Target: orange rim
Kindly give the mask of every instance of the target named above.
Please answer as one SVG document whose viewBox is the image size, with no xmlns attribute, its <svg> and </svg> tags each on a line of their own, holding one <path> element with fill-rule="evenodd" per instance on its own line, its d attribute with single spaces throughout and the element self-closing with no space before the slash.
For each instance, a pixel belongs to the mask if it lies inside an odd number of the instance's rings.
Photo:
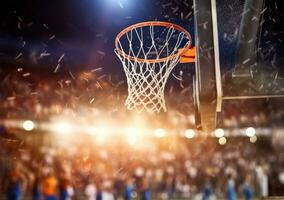
<svg viewBox="0 0 284 200">
<path fill-rule="evenodd" d="M 115 46 L 118 54 L 122 55 L 120 56 L 124 56 L 128 59 L 133 61 L 144 62 L 154 63 L 158 62 L 162 62 L 173 59 L 184 54 L 184 53 L 188 51 L 192 44 L 192 40 L 191 36 L 187 30 L 180 26 L 172 23 L 167 22 L 155 21 L 147 21 L 149 22 L 144 22 L 135 24 L 128 27 L 121 31 L 117 36 L 115 42 Z M 137 28 L 145 27 L 147 26 L 155 26 L 168 27 L 172 27 L 177 30 L 184 33 L 189 41 L 189 43 L 182 49 L 184 50 L 176 53 L 176 54 L 162 58 L 156 59 L 149 59 L 137 58 L 129 55 L 124 52 L 119 46 L 119 42 L 120 38 L 128 32 Z"/>
</svg>

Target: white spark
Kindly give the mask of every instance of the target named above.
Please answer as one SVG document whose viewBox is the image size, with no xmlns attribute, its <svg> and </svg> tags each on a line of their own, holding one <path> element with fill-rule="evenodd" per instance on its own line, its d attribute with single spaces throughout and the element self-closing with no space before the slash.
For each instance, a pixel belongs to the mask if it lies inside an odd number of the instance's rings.
<svg viewBox="0 0 284 200">
<path fill-rule="evenodd" d="M 51 35 L 53 36 L 49 37 L 49 40 L 51 40 L 55 38 L 55 35 Z"/>
<path fill-rule="evenodd" d="M 122 3 L 123 2 L 119 2 L 119 6 L 123 9 L 124 7 Z"/>
<path fill-rule="evenodd" d="M 45 24 L 42 25 L 47 29 L 49 29 L 49 27 Z"/>
<path fill-rule="evenodd" d="M 102 67 L 98 68 L 96 68 L 91 70 L 91 72 L 94 72 L 102 70 Z"/>
<path fill-rule="evenodd" d="M 25 77 L 30 76 L 30 73 L 26 73 L 21 76 Z"/>
<path fill-rule="evenodd" d="M 62 54 L 58 61 L 58 63 L 60 63 L 64 57 L 65 55 L 66 54 Z"/>
<path fill-rule="evenodd" d="M 60 65 L 61 64 L 57 64 L 56 69 L 55 67 L 54 73 L 57 73 L 58 69 L 59 71 Z"/>
<path fill-rule="evenodd" d="M 23 54 L 24 53 L 19 53 L 15 58 L 15 59 L 19 59 Z"/>
</svg>

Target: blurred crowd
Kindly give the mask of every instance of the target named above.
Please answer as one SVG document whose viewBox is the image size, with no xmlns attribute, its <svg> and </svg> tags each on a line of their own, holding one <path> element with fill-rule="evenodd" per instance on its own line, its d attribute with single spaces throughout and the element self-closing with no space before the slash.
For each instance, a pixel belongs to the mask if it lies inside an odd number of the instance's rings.
<svg viewBox="0 0 284 200">
<path fill-rule="evenodd" d="M 138 144 L 131 145 L 112 139 L 107 142 L 99 144 L 93 141 L 100 138 L 83 138 L 91 135 L 70 135 L 64 138 L 54 138 L 49 134 L 36 130 L 34 134 L 22 136 L 18 133 L 1 136 L 1 149 L 0 181 L 1 194 L 9 200 L 20 200 L 25 196 L 38 200 L 44 199 L 51 200 L 61 199 L 66 200 L 77 199 L 102 200 L 123 199 L 127 200 L 136 199 L 148 200 L 153 199 L 200 199 L 204 200 L 224 198 L 230 200 L 234 200 L 238 198 L 250 199 L 257 197 L 272 195 L 283 195 L 284 185 L 283 163 L 271 146 L 271 138 L 262 143 L 250 144 L 249 140 L 243 141 L 241 137 L 229 138 L 230 142 L 223 146 L 219 145 L 216 138 L 198 138 L 190 140 L 183 138 L 156 138 L 157 142 L 140 140 Z M 26 69 L 18 68 L 15 72 L 8 75 L 3 78 L 0 85 L 0 98 L 2 102 L 0 109 L 0 119 L 48 121 L 55 117 L 60 118 L 64 115 L 74 118 L 76 123 L 80 124 L 81 120 L 95 119 L 95 123 L 104 118 L 109 126 L 113 120 L 121 126 L 131 118 L 130 112 L 125 111 L 124 104 L 127 95 L 120 91 L 126 91 L 126 83 L 115 78 L 99 73 L 100 69 L 86 72 L 76 73 L 68 72 L 68 77 L 61 78 L 28 74 Z M 272 104 L 266 101 L 233 101 L 228 103 L 224 103 L 220 126 L 224 127 L 237 128 L 253 125 L 257 127 L 271 127 L 283 122 L 283 111 L 281 102 Z M 163 127 L 174 130 L 194 127 L 194 108 L 192 102 L 187 99 L 192 95 L 192 89 L 182 82 L 170 82 L 166 96 L 169 112 L 151 117 L 143 116 L 146 121 L 154 127 Z"/>
<path fill-rule="evenodd" d="M 27 69 L 18 68 L 4 77 L 0 83 L 0 97 L 2 104 L 0 107 L 0 117 L 3 119 L 23 119 L 46 120 L 63 113 L 77 117 L 79 116 L 95 118 L 105 116 L 113 118 L 120 121 L 124 121 L 128 119 L 129 115 L 124 106 L 124 102 L 126 98 L 126 82 L 113 76 L 108 76 L 102 73 L 100 69 L 96 69 L 78 73 L 66 72 L 65 76 L 48 76 L 43 77 L 40 73 L 29 74 Z M 222 113 L 219 122 L 219 127 L 234 127 L 236 128 L 250 126 L 267 127 L 282 124 L 284 118 L 283 111 L 283 105 L 280 100 L 269 100 L 249 100 L 227 101 L 223 103 Z M 194 108 L 193 101 L 189 99 L 192 95 L 192 89 L 190 86 L 191 77 L 185 77 L 182 81 L 170 80 L 165 95 L 167 103 L 168 112 L 160 114 L 158 117 L 146 117 L 150 122 L 158 124 L 162 121 L 169 126 L 173 128 L 180 127 L 194 127 Z"/>
<path fill-rule="evenodd" d="M 51 200 L 62 199 L 66 200 L 75 199 L 101 200 L 123 199 L 127 200 L 134 199 L 148 200 L 153 199 L 201 199 L 205 200 L 222 198 L 230 200 L 241 198 L 249 200 L 255 197 L 264 197 L 270 195 L 283 195 L 284 188 L 283 171 L 283 166 L 273 149 L 270 142 L 266 140 L 253 144 L 240 138 L 233 138 L 226 146 L 219 146 L 215 138 L 208 138 L 204 139 L 198 138 L 190 140 L 167 138 L 148 141 L 147 147 L 141 148 L 127 145 L 120 141 L 114 139 L 105 143 L 97 143 L 95 138 L 87 137 L 78 142 L 79 138 L 73 138 L 74 142 L 68 142 L 65 146 L 59 145 L 60 141 L 49 134 L 39 137 L 35 135 L 28 139 L 1 138 L 1 161 L 0 178 L 1 194 L 5 195 L 8 200 L 19 200 L 24 196 L 30 197 L 34 200 L 46 199 Z"/>
</svg>

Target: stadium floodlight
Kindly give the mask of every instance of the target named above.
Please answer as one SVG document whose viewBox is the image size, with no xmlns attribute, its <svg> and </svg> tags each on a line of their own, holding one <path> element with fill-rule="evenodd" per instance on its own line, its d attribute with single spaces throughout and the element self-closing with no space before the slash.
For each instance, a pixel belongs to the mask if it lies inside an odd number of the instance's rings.
<svg viewBox="0 0 284 200">
<path fill-rule="evenodd" d="M 23 129 L 26 131 L 32 131 L 33 130 L 35 126 L 33 121 L 29 120 L 27 120 L 23 122 Z"/>
<path fill-rule="evenodd" d="M 257 136 L 255 135 L 251 137 L 250 138 L 250 142 L 252 143 L 256 143 L 257 139 Z"/>
<path fill-rule="evenodd" d="M 225 133 L 223 129 L 219 128 L 220 129 L 216 129 L 214 133 L 217 138 L 221 138 L 224 137 Z"/>
<path fill-rule="evenodd" d="M 218 141 L 220 145 L 225 145 L 227 143 L 227 139 L 225 137 L 221 137 L 221 139 L 220 137 Z"/>
<path fill-rule="evenodd" d="M 255 128 L 251 127 L 248 127 L 245 132 L 247 133 L 245 134 L 249 137 L 251 137 L 255 136 L 256 133 Z"/>
<path fill-rule="evenodd" d="M 195 134 L 195 131 L 191 129 L 187 129 L 184 134 L 185 137 L 189 139 L 190 139 L 194 138 Z"/>
<path fill-rule="evenodd" d="M 155 133 L 155 137 L 160 138 L 162 138 L 166 136 L 166 131 L 163 129 L 159 129 L 161 128 L 157 129 L 156 128 L 154 135 Z"/>
</svg>

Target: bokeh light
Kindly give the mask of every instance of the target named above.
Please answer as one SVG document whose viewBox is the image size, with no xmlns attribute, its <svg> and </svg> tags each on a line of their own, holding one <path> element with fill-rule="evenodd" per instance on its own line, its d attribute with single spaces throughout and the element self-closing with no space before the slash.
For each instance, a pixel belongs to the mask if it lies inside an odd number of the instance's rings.
<svg viewBox="0 0 284 200">
<path fill-rule="evenodd" d="M 27 120 L 23 122 L 23 129 L 26 131 L 32 131 L 33 130 L 35 126 L 33 121 L 29 120 Z"/>
<path fill-rule="evenodd" d="M 250 142 L 252 143 L 256 143 L 257 139 L 257 136 L 255 135 L 251 137 L 250 138 Z"/>
<path fill-rule="evenodd" d="M 245 132 L 247 133 L 245 134 L 249 137 L 253 137 L 256 133 L 255 128 L 251 127 L 248 127 Z"/>
<path fill-rule="evenodd" d="M 227 139 L 225 137 L 221 137 L 221 139 L 220 137 L 218 141 L 220 145 L 225 145 L 227 143 Z"/>
<path fill-rule="evenodd" d="M 191 139 L 195 137 L 195 131 L 191 129 L 187 129 L 184 134 L 186 138 Z"/>
<path fill-rule="evenodd" d="M 223 129 L 219 128 L 220 129 L 216 129 L 214 133 L 216 134 L 214 135 L 218 138 L 220 138 L 224 137 L 225 133 Z"/>
<path fill-rule="evenodd" d="M 163 129 L 159 129 L 161 128 L 157 129 L 156 128 L 154 135 L 155 133 L 155 137 L 160 138 L 162 138 L 166 136 L 166 131 Z"/>
</svg>

